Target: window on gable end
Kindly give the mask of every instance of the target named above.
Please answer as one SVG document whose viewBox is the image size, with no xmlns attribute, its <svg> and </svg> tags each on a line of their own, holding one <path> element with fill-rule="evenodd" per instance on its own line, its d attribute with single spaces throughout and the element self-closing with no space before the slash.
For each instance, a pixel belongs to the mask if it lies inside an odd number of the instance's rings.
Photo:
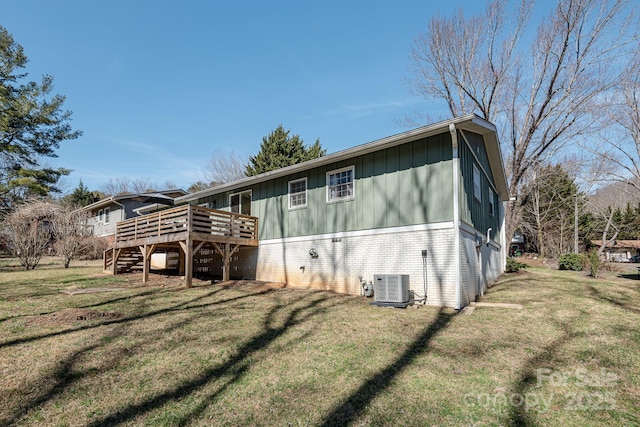
<svg viewBox="0 0 640 427">
<path fill-rule="evenodd" d="M 482 200 L 481 195 L 481 179 L 480 172 L 477 166 L 474 163 L 473 168 L 473 177 L 474 195 L 475 199 L 480 202 Z"/>
<path fill-rule="evenodd" d="M 488 190 L 489 198 L 489 214 L 492 216 L 496 215 L 495 214 L 495 194 L 491 187 L 489 187 L 489 192 Z"/>
</svg>

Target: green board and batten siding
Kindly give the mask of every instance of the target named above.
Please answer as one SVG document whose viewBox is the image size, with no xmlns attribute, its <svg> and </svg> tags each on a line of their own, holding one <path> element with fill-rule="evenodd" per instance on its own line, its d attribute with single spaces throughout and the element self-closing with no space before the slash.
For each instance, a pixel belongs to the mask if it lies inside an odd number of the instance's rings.
<svg viewBox="0 0 640 427">
<path fill-rule="evenodd" d="M 251 214 L 259 218 L 259 240 L 352 231 L 453 221 L 453 200 L 451 136 L 448 132 L 319 167 L 273 179 L 228 192 L 194 200 L 194 204 L 207 204 L 218 209 L 228 209 L 230 194 L 250 190 L 252 194 Z M 327 202 L 326 173 L 351 166 L 355 167 L 355 199 L 336 202 Z M 302 178 L 307 178 L 307 207 L 289 209 L 288 182 Z"/>
<path fill-rule="evenodd" d="M 459 204 L 460 208 L 460 220 L 482 231 L 492 228 L 491 238 L 499 244 L 501 222 L 499 213 L 499 200 L 493 179 L 491 175 L 491 168 L 482 136 L 471 132 L 466 132 L 459 134 L 460 172 L 462 176 Z M 474 195 L 473 170 L 474 163 L 480 172 L 481 182 L 480 188 L 482 193 L 479 201 Z M 490 214 L 489 199 L 490 195 L 489 188 L 493 189 L 493 200 L 495 211 L 493 215 Z"/>
</svg>

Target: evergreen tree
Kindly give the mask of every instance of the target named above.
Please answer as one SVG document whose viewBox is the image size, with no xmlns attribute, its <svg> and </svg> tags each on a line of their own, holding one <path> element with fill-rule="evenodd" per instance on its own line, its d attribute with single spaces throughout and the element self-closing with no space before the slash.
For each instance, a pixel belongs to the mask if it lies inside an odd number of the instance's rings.
<svg viewBox="0 0 640 427">
<path fill-rule="evenodd" d="M 24 81 L 28 74 L 23 72 L 28 60 L 22 48 L 5 28 L 0 25 L 0 203 L 4 209 L 11 208 L 15 201 L 23 199 L 28 196 L 43 196 L 59 190 L 56 186 L 60 177 L 70 173 L 69 169 L 42 167 L 39 160 L 44 157 L 56 157 L 55 151 L 63 140 L 79 138 L 81 132 L 72 130 L 69 122 L 72 113 L 62 109 L 65 98 L 60 95 L 49 96 L 53 88 L 53 77 L 44 75 L 40 83 Z"/>
<path fill-rule="evenodd" d="M 67 206 L 74 207 L 83 207 L 100 200 L 100 195 L 94 192 L 88 190 L 88 189 L 83 183 L 81 179 L 78 186 L 72 193 L 71 193 L 61 199 L 62 204 Z"/>
<path fill-rule="evenodd" d="M 263 139 L 259 153 L 254 156 L 250 156 L 248 165 L 245 172 L 247 176 L 253 176 L 323 156 L 327 153 L 322 149 L 319 139 L 312 145 L 308 147 L 305 146 L 302 139 L 297 135 L 290 136 L 290 130 L 285 130 L 281 124 L 276 129 Z"/>
</svg>

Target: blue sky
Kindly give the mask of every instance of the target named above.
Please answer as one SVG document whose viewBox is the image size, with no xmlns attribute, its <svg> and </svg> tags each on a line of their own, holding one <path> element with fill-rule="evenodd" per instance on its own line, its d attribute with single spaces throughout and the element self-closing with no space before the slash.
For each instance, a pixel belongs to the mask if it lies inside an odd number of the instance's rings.
<svg viewBox="0 0 640 427">
<path fill-rule="evenodd" d="M 67 192 L 73 190 L 81 179 L 92 191 L 112 177 L 144 178 L 160 184 L 170 181 L 185 189 L 200 178 L 206 162 L 216 150 L 248 155 L 258 152 L 262 138 L 281 123 L 309 144 L 318 139 L 330 153 L 408 130 L 402 119 L 419 111 L 441 119 L 448 115 L 445 106 L 411 95 L 406 83 L 412 39 L 424 30 L 433 13 L 447 14 L 461 5 L 469 12 L 484 9 L 484 2 L 451 0 L 447 2 L 415 1 L 372 2 L 358 1 L 279 1 L 257 2 L 186 1 L 180 2 L 158 1 L 15 0 L 3 2 L 1 23 L 24 48 L 29 60 L 29 80 L 39 80 L 42 74 L 54 75 L 55 92 L 67 96 L 65 107 L 73 112 L 73 127 L 85 132 L 80 139 L 62 142 L 56 159 L 47 160 L 47 164 L 74 169 L 65 182 Z"/>
</svg>

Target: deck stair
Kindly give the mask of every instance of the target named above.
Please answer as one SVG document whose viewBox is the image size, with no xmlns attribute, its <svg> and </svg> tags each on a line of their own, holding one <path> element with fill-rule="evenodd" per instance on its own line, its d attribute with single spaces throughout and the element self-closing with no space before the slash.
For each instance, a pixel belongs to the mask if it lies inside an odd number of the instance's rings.
<svg viewBox="0 0 640 427">
<path fill-rule="evenodd" d="M 144 258 L 141 252 L 136 248 L 127 248 L 121 250 L 117 263 L 117 274 L 143 270 L 143 266 Z M 103 267 L 105 271 L 113 272 L 113 248 L 108 248 L 104 255 L 105 263 Z"/>
</svg>

